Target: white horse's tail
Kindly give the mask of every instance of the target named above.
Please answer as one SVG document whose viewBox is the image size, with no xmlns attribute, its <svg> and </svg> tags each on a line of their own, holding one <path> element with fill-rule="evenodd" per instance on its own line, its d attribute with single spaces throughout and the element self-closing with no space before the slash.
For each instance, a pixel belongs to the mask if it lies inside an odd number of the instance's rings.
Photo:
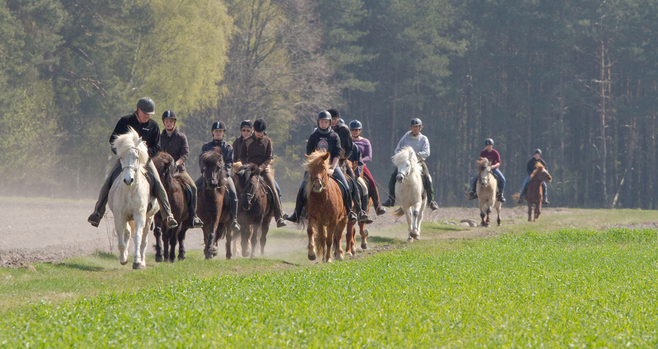
<svg viewBox="0 0 658 349">
<path fill-rule="evenodd" d="M 391 213 L 394 215 L 394 216 L 399 218 L 400 217 L 404 215 L 405 214 L 403 209 L 401 207 Z"/>
</svg>

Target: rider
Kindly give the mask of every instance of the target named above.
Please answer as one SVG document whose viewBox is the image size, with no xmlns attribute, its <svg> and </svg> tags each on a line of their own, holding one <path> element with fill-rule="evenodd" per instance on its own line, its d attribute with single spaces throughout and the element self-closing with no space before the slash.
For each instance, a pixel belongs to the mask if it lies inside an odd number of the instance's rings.
<svg viewBox="0 0 658 349">
<path fill-rule="evenodd" d="M 527 171 L 528 175 L 525 179 L 522 185 L 521 193 L 518 201 L 516 202 L 520 205 L 523 201 L 527 191 L 527 185 L 530 179 L 530 175 L 534 172 L 536 163 L 538 162 L 542 164 L 547 169 L 547 164 L 541 157 L 542 153 L 540 149 L 536 149 L 534 152 L 533 157 L 528 161 L 527 166 Z M 542 181 L 543 195 L 543 199 L 542 204 L 550 204 L 547 198 L 547 184 Z"/>
<path fill-rule="evenodd" d="M 416 153 L 419 159 L 419 163 L 422 167 L 422 171 L 423 186 L 426 193 L 427 193 L 429 205 L 432 210 L 438 209 L 438 205 L 434 200 L 434 192 L 432 183 L 432 179 L 424 159 L 430 156 L 430 146 L 429 141 L 426 136 L 422 135 L 421 131 L 423 127 L 422 122 L 419 118 L 415 118 L 410 121 L 410 131 L 406 132 L 404 136 L 400 140 L 394 152 L 396 155 L 404 146 L 410 146 Z M 388 186 L 389 192 L 389 198 L 382 206 L 390 207 L 394 206 L 395 200 L 395 185 L 397 173 L 397 167 L 391 175 Z"/>
<path fill-rule="evenodd" d="M 180 177 L 189 187 L 190 201 L 188 205 L 190 227 L 195 228 L 199 228 L 203 227 L 203 222 L 198 218 L 196 213 L 197 199 L 197 188 L 194 181 L 186 171 L 185 162 L 189 156 L 189 148 L 188 141 L 185 134 L 179 131 L 175 124 L 177 120 L 175 113 L 170 110 L 166 110 L 162 115 L 162 119 L 165 129 L 160 136 L 160 145 L 161 149 L 173 157 Z"/>
<path fill-rule="evenodd" d="M 307 140 L 306 153 L 308 155 L 317 150 L 325 150 L 331 154 L 330 163 L 329 174 L 344 187 L 346 191 L 349 191 L 349 185 L 338 164 L 341 151 L 340 139 L 330 126 L 331 122 L 331 114 L 326 111 L 322 111 L 318 114 L 317 121 L 317 127 Z M 304 179 L 299 189 L 296 200 L 295 212 L 290 216 L 284 218 L 290 221 L 298 223 L 301 212 L 305 205 L 306 197 L 304 190 L 309 174 L 307 170 L 304 175 Z M 343 202 L 350 222 L 356 222 L 357 218 L 355 213 L 352 210 L 352 200 L 343 198 Z"/>
<path fill-rule="evenodd" d="M 344 149 L 344 153 L 340 158 L 340 165 L 343 165 L 345 159 L 350 159 L 354 148 L 349 129 L 342 118 L 340 118 L 340 112 L 336 109 L 328 109 L 327 111 L 331 116 L 331 126 L 334 132 L 338 134 L 340 140 L 341 148 Z M 346 166 L 346 172 L 345 174 L 347 178 L 352 184 L 351 196 L 357 208 L 362 208 L 361 196 L 359 193 L 359 187 L 355 180 L 356 178 L 350 166 Z M 360 210 L 358 217 L 360 222 L 370 223 L 373 221 L 369 219 L 366 210 Z"/>
<path fill-rule="evenodd" d="M 498 152 L 493 149 L 494 141 L 490 138 L 485 139 L 485 149 L 482 150 L 480 154 L 480 158 L 487 158 L 491 164 L 491 168 L 492 174 L 496 176 L 498 181 L 498 195 L 497 199 L 501 202 L 507 202 L 503 194 L 506 180 L 499 168 L 501 164 L 500 156 Z M 471 190 L 469 193 L 468 201 L 477 198 L 476 185 L 477 180 L 478 176 L 476 175 L 471 182 Z"/>
<path fill-rule="evenodd" d="M 204 152 L 212 150 L 217 147 L 221 149 L 226 171 L 228 189 L 227 187 L 231 218 L 232 219 L 231 228 L 234 232 L 240 232 L 240 226 L 237 221 L 237 215 L 238 205 L 237 196 L 234 183 L 230 174 L 232 173 L 233 157 L 233 148 L 230 144 L 223 140 L 226 129 L 224 122 L 214 122 L 211 127 L 213 138 L 213 140 L 203 145 L 199 158 L 200 159 Z M 200 177 L 196 182 L 197 187 L 202 187 L 203 183 L 203 177 Z M 203 163 L 199 160 L 199 165 L 202 173 L 203 173 Z"/>
<path fill-rule="evenodd" d="M 376 214 L 379 215 L 386 213 L 386 211 L 380 204 L 379 195 L 374 180 L 366 164 L 372 160 L 372 150 L 370 142 L 367 138 L 361 137 L 362 123 L 356 119 L 350 122 L 349 126 L 353 143 L 361 152 L 361 160 L 364 164 L 363 169 L 363 174 L 366 179 L 370 196 L 376 209 Z"/>
<path fill-rule="evenodd" d="M 253 133 L 253 122 L 249 120 L 243 120 L 240 125 L 240 129 L 241 135 L 235 139 L 232 145 L 234 151 L 233 154 L 233 163 L 240 161 L 242 145 L 245 139 L 249 138 Z"/>
<path fill-rule="evenodd" d="M 277 198 L 279 195 L 274 180 L 273 174 L 270 168 L 270 164 L 273 159 L 273 152 L 271 139 L 265 136 L 266 132 L 266 123 L 263 119 L 258 119 L 253 122 L 254 133 L 243 141 L 240 152 L 241 156 L 240 161 L 244 164 L 253 163 L 259 166 L 260 172 L 265 181 L 275 194 L 274 199 L 274 212 L 277 224 L 277 227 L 287 226 L 282 217 L 282 211 L 281 204 Z"/>
<path fill-rule="evenodd" d="M 118 136 L 128 132 L 129 127 L 133 128 L 146 143 L 148 148 L 149 157 L 154 156 L 160 150 L 159 141 L 160 134 L 158 124 L 150 118 L 155 112 L 155 106 L 153 100 L 147 97 L 143 97 L 137 103 L 137 108 L 135 112 L 129 115 L 123 116 L 116 125 L 113 132 L 109 140 L 110 146 Z M 153 179 L 153 191 L 158 200 L 161 208 L 160 212 L 169 229 L 179 226 L 171 213 L 171 209 L 166 192 L 159 178 L 157 170 L 152 162 L 149 158 L 146 168 L 149 174 Z M 121 163 L 118 158 L 100 191 L 98 200 L 95 205 L 95 211 L 88 217 L 88 221 L 93 227 L 98 227 L 101 220 L 104 215 L 108 198 L 110 188 L 116 178 L 121 172 Z M 113 146 L 111 149 L 116 155 L 116 150 Z"/>
</svg>

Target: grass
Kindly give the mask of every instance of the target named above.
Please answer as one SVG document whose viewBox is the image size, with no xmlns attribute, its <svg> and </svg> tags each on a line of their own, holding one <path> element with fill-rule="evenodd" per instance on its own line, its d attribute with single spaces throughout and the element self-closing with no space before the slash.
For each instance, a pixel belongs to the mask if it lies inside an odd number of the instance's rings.
<svg viewBox="0 0 658 349">
<path fill-rule="evenodd" d="M 196 257 L 182 263 L 166 264 L 139 272 L 110 270 L 108 265 L 82 259 L 67 268 L 67 274 L 117 274 L 100 280 L 129 283 L 162 276 L 163 282 L 150 284 L 142 288 L 112 291 L 100 288 L 97 295 L 81 297 L 74 301 L 45 303 L 5 314 L 0 321 L 0 346 L 7 347 L 210 347 L 468 347 L 655 347 L 658 343 L 658 306 L 655 299 L 658 289 L 655 273 L 658 263 L 656 253 L 658 233 L 654 230 L 609 229 L 604 231 L 583 229 L 561 229 L 556 231 L 507 234 L 495 239 L 449 241 L 429 239 L 369 258 L 328 265 L 275 268 L 281 261 L 269 260 L 205 261 Z M 210 264 L 218 272 L 194 275 L 194 270 Z M 179 282 L 163 281 L 177 273 Z M 239 272 L 232 271 L 233 267 L 245 269 Z"/>
</svg>

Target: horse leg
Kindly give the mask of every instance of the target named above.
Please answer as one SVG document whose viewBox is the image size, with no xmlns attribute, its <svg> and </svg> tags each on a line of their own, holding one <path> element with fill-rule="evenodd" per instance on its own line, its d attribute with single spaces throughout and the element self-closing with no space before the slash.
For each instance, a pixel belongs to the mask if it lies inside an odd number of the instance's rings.
<svg viewBox="0 0 658 349">
<path fill-rule="evenodd" d="M 179 227 L 172 229 L 169 230 L 169 247 L 168 262 L 174 263 L 175 262 L 176 252 L 176 245 L 178 238 L 178 232 L 180 228 L 180 224 Z"/>
<path fill-rule="evenodd" d="M 169 258 L 169 254 L 170 236 L 171 232 L 165 227 L 164 227 L 162 235 L 163 245 L 163 260 L 168 262 Z"/>
<path fill-rule="evenodd" d="M 129 238 L 129 230 L 128 223 L 124 221 L 121 215 L 115 215 L 115 225 L 117 233 L 118 243 L 119 260 L 122 265 L 127 264 L 128 260 L 128 255 L 127 250 L 128 240 L 125 239 L 127 234 Z"/>
<path fill-rule="evenodd" d="M 158 223 L 156 226 L 154 230 L 154 235 L 156 242 L 156 247 L 155 245 L 156 250 L 155 261 L 158 262 L 162 262 L 163 260 L 163 253 L 162 249 L 163 249 L 162 235 L 162 231 Z"/>
<path fill-rule="evenodd" d="M 538 219 L 539 216 L 541 212 L 541 210 L 542 202 L 541 197 L 536 206 L 535 213 L 535 220 Z"/>
<path fill-rule="evenodd" d="M 411 216 L 412 216 L 411 212 L 406 208 L 401 206 L 403 209 L 407 221 L 408 227 L 408 236 L 407 241 L 409 242 L 413 242 L 413 239 L 411 235 L 413 231 L 413 225 Z"/>
<path fill-rule="evenodd" d="M 488 206 L 486 212 L 486 226 L 489 227 L 490 225 L 490 218 L 491 210 L 491 206 Z"/>
<path fill-rule="evenodd" d="M 143 269 L 145 266 L 145 262 L 143 256 L 140 252 L 143 238 L 143 231 L 146 223 L 145 221 L 145 217 L 141 215 L 134 215 L 134 234 L 133 238 L 135 246 L 134 256 L 133 269 Z"/>
<path fill-rule="evenodd" d="M 232 256 L 231 245 L 232 247 L 233 231 L 232 229 L 228 229 L 227 233 L 226 234 L 226 245 L 225 243 L 226 251 L 226 259 L 229 260 L 230 260 Z"/>
<path fill-rule="evenodd" d="M 203 228 L 204 232 L 205 247 L 204 249 L 205 259 L 212 259 L 213 257 L 214 242 L 215 232 L 217 228 L 217 222 L 211 222 L 207 226 L 205 223 Z"/>
<path fill-rule="evenodd" d="M 309 218 L 307 229 L 308 241 L 307 250 L 308 248 L 308 259 L 312 261 L 316 259 L 317 258 L 314 244 L 315 240 L 314 236 L 315 234 L 314 228 L 315 222 L 313 218 Z"/>
<path fill-rule="evenodd" d="M 528 221 L 531 222 L 532 222 L 533 207 L 531 206 L 533 205 L 531 201 L 529 199 L 528 202 Z"/>
<path fill-rule="evenodd" d="M 139 270 L 146 267 L 145 259 L 146 261 L 146 252 L 148 245 L 148 235 L 150 228 L 152 220 L 153 219 L 147 219 L 145 226 L 142 229 L 141 245 L 140 250 L 140 256 L 141 262 Z"/>
<path fill-rule="evenodd" d="M 360 230 L 361 242 L 361 248 L 364 250 L 368 249 L 367 240 L 367 238 L 369 234 L 368 230 L 365 228 L 365 224 L 364 223 L 359 225 Z"/>
<path fill-rule="evenodd" d="M 179 261 L 185 260 L 186 258 L 185 254 L 186 252 L 184 245 L 185 236 L 186 236 L 187 227 L 183 227 L 179 233 L 178 236 L 179 251 L 178 258 Z"/>
<path fill-rule="evenodd" d="M 418 209 L 417 226 L 416 226 L 418 237 L 420 237 L 421 227 L 424 211 L 424 210 L 426 207 L 426 203 L 424 200 L 421 203 L 419 211 Z"/>
<path fill-rule="evenodd" d="M 249 254 L 250 258 L 254 258 L 256 254 L 257 247 L 258 241 L 259 243 L 258 236 L 259 230 L 262 223 L 256 222 L 256 224 L 252 224 L 252 228 L 251 249 Z"/>
<path fill-rule="evenodd" d="M 250 223 L 246 222 L 240 222 L 241 230 L 240 228 L 241 240 L 241 253 L 243 257 L 247 257 L 250 256 L 249 245 L 250 245 L 251 235 L 251 231 L 252 231 Z"/>
<path fill-rule="evenodd" d="M 325 262 L 330 263 L 332 262 L 332 258 L 331 254 L 332 246 L 334 242 L 336 225 L 334 223 L 330 223 L 330 225 L 326 227 L 325 228 L 325 251 L 324 249 Z M 335 242 L 338 244 L 338 241 Z M 337 244 L 336 249 L 338 246 Z"/>
<path fill-rule="evenodd" d="M 269 230 L 270 221 L 266 220 L 261 224 L 260 233 L 260 240 L 261 256 L 265 255 L 264 254 L 264 250 L 266 243 L 267 238 L 267 234 Z"/>
<path fill-rule="evenodd" d="M 335 240 L 336 245 L 334 248 L 334 258 L 340 261 L 344 260 L 344 253 L 342 247 L 343 231 L 347 223 L 342 221 L 334 226 L 328 228 L 333 230 L 333 239 L 331 240 Z M 351 228 L 355 230 L 355 226 Z"/>
<path fill-rule="evenodd" d="M 501 224 L 501 217 L 500 215 L 502 203 L 498 202 L 497 202 L 496 206 L 497 212 L 497 225 L 500 226 Z"/>
<path fill-rule="evenodd" d="M 353 252 L 353 251 L 355 244 L 355 240 L 356 228 L 355 224 L 350 223 L 347 225 L 346 234 L 345 232 L 346 245 L 345 254 L 349 256 L 351 256 L 356 253 Z"/>
<path fill-rule="evenodd" d="M 485 218 L 486 215 L 483 209 L 481 207 L 480 217 L 481 215 L 481 226 L 486 227 L 486 223 Z"/>
</svg>

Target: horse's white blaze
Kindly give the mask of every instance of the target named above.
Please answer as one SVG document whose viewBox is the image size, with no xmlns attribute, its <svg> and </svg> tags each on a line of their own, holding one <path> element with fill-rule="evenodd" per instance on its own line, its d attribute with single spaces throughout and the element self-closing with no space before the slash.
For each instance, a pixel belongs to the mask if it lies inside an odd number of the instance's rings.
<svg viewBox="0 0 658 349">
<path fill-rule="evenodd" d="M 408 147 L 404 147 L 400 152 L 392 157 L 393 162 L 398 168 L 398 174 L 402 176 L 402 180 L 395 183 L 395 191 L 396 199 L 404 213 L 407 220 L 409 236 L 417 239 L 420 235 L 421 225 L 424 209 L 426 205 L 426 198 L 423 197 L 423 188 L 421 172 L 421 168 L 416 155 L 412 148 Z M 419 213 L 414 216 L 414 212 Z"/>
</svg>

